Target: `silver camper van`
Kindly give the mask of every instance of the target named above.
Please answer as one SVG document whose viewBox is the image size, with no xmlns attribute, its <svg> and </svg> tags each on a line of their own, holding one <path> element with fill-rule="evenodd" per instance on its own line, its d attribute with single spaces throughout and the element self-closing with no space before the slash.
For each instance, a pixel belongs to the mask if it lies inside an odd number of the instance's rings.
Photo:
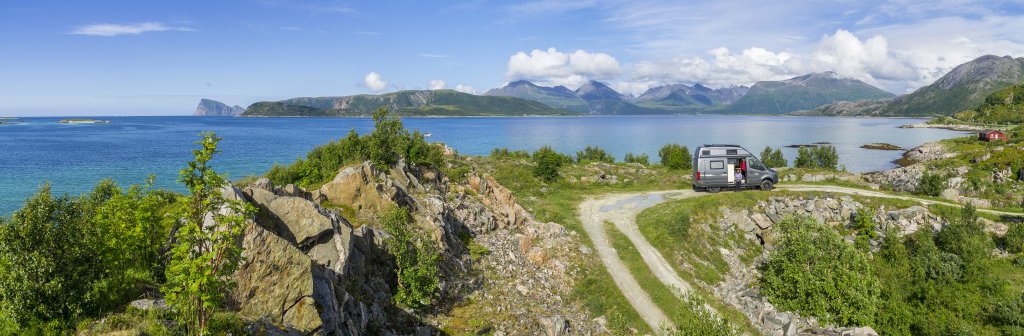
<svg viewBox="0 0 1024 336">
<path fill-rule="evenodd" d="M 778 173 L 774 170 L 765 166 L 761 161 L 749 151 L 738 145 L 722 144 L 707 144 L 697 147 L 693 156 L 693 187 L 697 190 L 706 190 L 712 192 L 717 192 L 724 188 L 737 188 L 736 170 L 740 171 L 742 177 L 739 181 L 739 188 L 759 188 L 763 190 L 771 190 L 778 181 Z"/>
</svg>

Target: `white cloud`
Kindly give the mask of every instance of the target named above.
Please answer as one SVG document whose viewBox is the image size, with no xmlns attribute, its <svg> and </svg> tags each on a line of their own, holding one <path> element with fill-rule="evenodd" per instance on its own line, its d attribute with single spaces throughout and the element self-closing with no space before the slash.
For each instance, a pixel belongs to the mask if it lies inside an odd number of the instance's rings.
<svg viewBox="0 0 1024 336">
<path fill-rule="evenodd" d="M 478 92 L 472 87 L 467 85 L 460 84 L 456 85 L 455 90 L 460 92 L 472 94 L 476 94 Z"/>
<path fill-rule="evenodd" d="M 596 79 L 610 79 L 620 74 L 620 66 L 617 60 L 609 54 L 603 53 L 593 53 L 582 50 L 578 50 L 570 54 L 560 52 L 553 48 L 545 50 L 535 49 L 528 54 L 524 52 L 519 52 L 511 56 L 508 63 L 506 75 L 510 81 L 523 79 L 545 84 L 565 85 L 571 87 L 577 87 L 589 80 Z"/>
<path fill-rule="evenodd" d="M 175 27 L 167 26 L 162 23 L 156 22 L 142 22 L 144 23 L 126 24 L 95 24 L 78 27 L 73 30 L 71 34 L 79 35 L 100 36 L 137 35 L 149 32 L 178 31 L 195 31 L 187 27 Z"/>
<path fill-rule="evenodd" d="M 385 89 L 388 85 L 388 81 L 384 80 L 381 75 L 375 72 L 369 72 L 364 78 L 363 85 L 367 88 L 373 91 L 381 91 Z"/>
<path fill-rule="evenodd" d="M 441 80 L 430 80 L 428 83 L 430 89 L 433 90 L 437 90 L 444 89 L 446 85 L 445 81 Z"/>
<path fill-rule="evenodd" d="M 736 52 L 724 47 L 712 49 L 707 57 L 691 56 L 687 55 L 628 64 L 630 77 L 615 86 L 633 93 L 638 93 L 651 86 L 676 83 L 700 83 L 713 86 L 749 85 L 762 80 L 779 80 L 810 73 L 832 71 L 847 77 L 855 78 L 895 93 L 904 93 L 931 83 L 954 67 L 985 53 L 1024 55 L 1024 46 L 1006 42 L 990 42 L 982 46 L 975 44 L 972 38 L 962 36 L 966 30 L 957 30 L 962 33 L 935 34 L 934 41 L 913 42 L 911 37 L 900 37 L 899 49 L 894 48 L 888 38 L 880 33 L 867 38 L 861 38 L 846 30 L 839 29 L 832 34 L 823 36 L 810 51 L 802 53 L 775 51 L 753 46 Z M 920 36 L 916 33 L 907 36 Z"/>
</svg>

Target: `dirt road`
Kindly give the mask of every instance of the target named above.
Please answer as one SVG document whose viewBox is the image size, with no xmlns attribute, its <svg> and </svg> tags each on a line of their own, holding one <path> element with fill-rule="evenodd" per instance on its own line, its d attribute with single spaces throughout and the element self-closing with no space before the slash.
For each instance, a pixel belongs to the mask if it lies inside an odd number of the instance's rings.
<svg viewBox="0 0 1024 336">
<path fill-rule="evenodd" d="M 691 285 L 681 278 L 664 256 L 643 237 L 636 223 L 636 215 L 644 209 L 669 200 L 699 197 L 709 194 L 696 192 L 692 190 L 669 190 L 638 193 L 605 195 L 582 202 L 578 208 L 583 227 L 592 241 L 600 259 L 623 294 L 646 323 L 656 330 L 662 327 L 674 327 L 664 311 L 655 305 L 648 294 L 639 284 L 619 257 L 608 238 L 603 223 L 610 222 L 627 237 L 639 252 L 650 270 L 664 285 L 677 290 L 681 295 L 691 292 Z M 917 201 L 925 205 L 936 204 L 959 206 L 953 203 L 923 199 L 907 196 L 887 194 L 883 192 L 834 186 L 793 184 L 777 186 L 781 190 L 826 192 Z M 1001 215 L 1022 216 L 1019 213 L 982 209 L 977 211 Z"/>
</svg>

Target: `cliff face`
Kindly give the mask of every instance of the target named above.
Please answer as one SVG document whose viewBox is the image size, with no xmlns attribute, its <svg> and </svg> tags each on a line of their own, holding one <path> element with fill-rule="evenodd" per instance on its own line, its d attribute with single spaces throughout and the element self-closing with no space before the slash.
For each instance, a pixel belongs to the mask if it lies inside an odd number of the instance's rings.
<svg viewBox="0 0 1024 336">
<path fill-rule="evenodd" d="M 229 106 L 221 102 L 208 99 L 201 99 L 193 115 L 194 116 L 236 116 L 242 113 L 245 109 L 237 105 L 233 106 Z"/>
<path fill-rule="evenodd" d="M 307 191 L 292 185 L 274 186 L 266 178 L 233 193 L 257 207 L 258 215 L 246 230 L 242 242 L 245 250 L 240 267 L 235 276 L 238 285 L 232 295 L 243 317 L 267 322 L 260 327 L 284 334 L 310 334 L 363 335 L 385 333 L 432 333 L 445 326 L 447 310 L 471 303 L 480 316 L 500 313 L 507 318 L 490 322 L 496 330 L 514 334 L 541 334 L 553 326 L 581 331 L 599 332 L 601 327 L 577 306 L 560 298 L 570 297 L 576 262 L 573 258 L 580 241 L 556 223 L 539 223 L 517 203 L 511 193 L 488 176 L 471 175 L 462 183 L 452 183 L 440 171 L 401 164 L 385 172 L 368 163 L 342 168 L 335 178 L 318 189 Z M 391 303 L 398 287 L 395 260 L 388 245 L 390 234 L 374 224 L 382 210 L 396 206 L 407 209 L 414 220 L 409 225 L 426 235 L 442 257 L 438 265 L 440 291 L 426 314 L 402 309 Z M 470 254 L 471 245 L 476 250 L 485 249 L 487 253 Z"/>
</svg>

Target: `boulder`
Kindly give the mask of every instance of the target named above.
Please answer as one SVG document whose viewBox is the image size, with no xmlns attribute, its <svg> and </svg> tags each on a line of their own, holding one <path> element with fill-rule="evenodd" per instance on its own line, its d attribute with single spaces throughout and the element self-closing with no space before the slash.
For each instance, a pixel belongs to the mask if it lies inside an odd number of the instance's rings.
<svg viewBox="0 0 1024 336">
<path fill-rule="evenodd" d="M 129 307 L 130 306 L 136 309 L 143 310 L 149 310 L 153 309 L 160 310 L 164 310 L 168 308 L 166 300 L 162 299 L 155 300 L 151 299 L 138 299 L 140 300 L 135 300 L 129 303 Z"/>
<path fill-rule="evenodd" d="M 289 231 L 295 240 L 295 244 L 301 249 L 305 250 L 316 244 L 318 239 L 323 235 L 332 233 L 334 226 L 331 218 L 324 213 L 319 207 L 304 198 L 286 196 L 274 198 L 266 207 Z"/>
<path fill-rule="evenodd" d="M 338 297 L 348 297 L 346 293 L 335 287 L 336 276 L 328 269 L 317 264 L 289 242 L 259 226 L 250 224 L 246 229 L 242 243 L 244 249 L 239 267 L 234 276 L 237 286 L 233 292 L 233 298 L 240 309 L 239 313 L 246 318 L 268 320 L 275 324 L 307 334 L 315 332 L 330 333 L 354 334 L 356 330 L 340 330 L 345 326 L 360 326 L 360 322 L 351 320 L 361 314 L 359 310 L 344 312 L 343 308 L 351 309 L 351 303 L 346 307 L 339 304 Z"/>
</svg>

